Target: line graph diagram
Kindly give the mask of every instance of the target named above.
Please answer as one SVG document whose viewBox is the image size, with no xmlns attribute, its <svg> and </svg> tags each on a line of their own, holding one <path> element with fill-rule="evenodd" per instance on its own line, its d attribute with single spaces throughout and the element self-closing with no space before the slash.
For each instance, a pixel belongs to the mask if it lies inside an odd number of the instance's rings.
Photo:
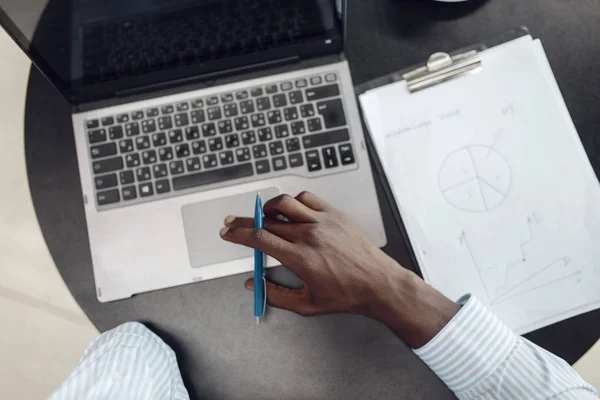
<svg viewBox="0 0 600 400">
<path fill-rule="evenodd" d="M 529 255 L 528 246 L 537 240 L 535 233 L 535 227 L 539 222 L 535 214 L 527 218 L 529 236 L 522 241 L 519 248 L 521 256 L 518 260 L 509 261 L 505 263 L 494 263 L 490 266 L 485 262 L 480 261 L 480 256 L 475 254 L 466 232 L 463 230 L 459 238 L 460 244 L 466 251 L 479 277 L 491 305 L 499 304 L 513 298 L 564 280 L 579 276 L 582 272 L 575 268 L 570 257 L 565 255 L 548 259 L 546 255 Z"/>
<path fill-rule="evenodd" d="M 441 164 L 438 176 L 439 189 L 446 201 L 456 209 L 467 212 L 487 212 L 499 207 L 506 199 L 510 192 L 512 182 L 511 169 L 508 162 L 493 146 L 479 145 L 470 145 L 459 148 L 448 155 Z"/>
</svg>

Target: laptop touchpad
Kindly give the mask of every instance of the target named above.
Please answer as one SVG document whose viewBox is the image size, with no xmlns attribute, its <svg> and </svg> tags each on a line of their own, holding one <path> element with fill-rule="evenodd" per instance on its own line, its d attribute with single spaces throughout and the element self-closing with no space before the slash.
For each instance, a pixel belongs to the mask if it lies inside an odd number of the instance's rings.
<svg viewBox="0 0 600 400">
<path fill-rule="evenodd" d="M 222 240 L 219 235 L 219 231 L 224 225 L 224 219 L 229 215 L 245 217 L 253 217 L 256 196 L 256 192 L 251 192 L 185 205 L 181 208 L 190 262 L 192 267 L 200 267 L 252 256 L 253 251 L 247 247 L 233 244 Z M 263 203 L 279 195 L 279 190 L 274 187 L 260 190 Z"/>
</svg>

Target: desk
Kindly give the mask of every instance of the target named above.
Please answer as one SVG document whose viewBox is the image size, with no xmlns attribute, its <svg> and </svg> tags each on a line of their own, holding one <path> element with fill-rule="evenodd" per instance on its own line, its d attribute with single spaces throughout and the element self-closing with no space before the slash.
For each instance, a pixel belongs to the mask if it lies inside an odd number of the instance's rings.
<svg viewBox="0 0 600 400">
<path fill-rule="evenodd" d="M 377 398 L 444 399 L 453 397 L 441 382 L 384 326 L 360 316 L 336 315 L 308 319 L 278 310 L 271 310 L 271 321 L 260 328 L 253 326 L 250 311 L 252 296 L 242 288 L 246 276 L 238 276 L 139 295 L 130 299 L 103 305 L 96 300 L 68 105 L 36 70 L 31 69 L 25 117 L 27 167 L 33 200 L 42 230 L 57 267 L 73 295 L 96 327 L 102 332 L 128 320 L 137 320 L 147 324 L 175 349 L 186 385 L 192 398 L 263 399 L 310 399 Z M 594 73 L 600 64 L 600 50 L 598 46 L 600 3 L 594 0 L 580 0 L 575 4 L 561 0 L 495 0 L 450 4 L 436 3 L 429 0 L 350 0 L 347 54 L 356 84 L 425 60 L 432 52 L 453 50 L 494 36 L 521 25 L 527 25 L 534 36 L 541 37 L 572 116 L 597 173 L 600 169 L 600 135 L 595 135 L 600 123 L 600 76 Z M 600 337 L 600 311 L 595 311 L 529 334 L 528 338 L 573 363 Z M 408 250 L 392 220 L 389 206 L 380 195 L 389 243 L 384 250 L 405 266 L 412 268 Z M 279 269 L 272 272 L 280 278 L 286 280 L 286 270 Z"/>
</svg>

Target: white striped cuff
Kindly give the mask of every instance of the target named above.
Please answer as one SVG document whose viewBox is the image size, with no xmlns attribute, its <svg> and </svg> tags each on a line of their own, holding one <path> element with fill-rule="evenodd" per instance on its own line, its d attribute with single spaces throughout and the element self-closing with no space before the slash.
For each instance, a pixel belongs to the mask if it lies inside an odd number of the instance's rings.
<svg viewBox="0 0 600 400">
<path fill-rule="evenodd" d="M 455 393 L 467 391 L 492 374 L 509 355 L 517 343 L 518 337 L 479 302 L 474 296 L 466 295 L 457 302 L 463 306 L 450 322 L 426 345 L 414 351 L 445 384 Z"/>
</svg>

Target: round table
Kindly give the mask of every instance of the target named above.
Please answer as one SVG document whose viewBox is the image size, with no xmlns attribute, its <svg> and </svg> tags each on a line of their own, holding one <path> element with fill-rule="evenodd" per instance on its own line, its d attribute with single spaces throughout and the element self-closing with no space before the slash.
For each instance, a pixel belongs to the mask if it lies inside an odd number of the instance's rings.
<svg viewBox="0 0 600 400">
<path fill-rule="evenodd" d="M 271 310 L 272 322 L 259 329 L 252 327 L 249 312 L 252 296 L 243 289 L 244 276 L 237 276 L 139 295 L 123 301 L 101 304 L 96 299 L 70 116 L 70 106 L 36 69 L 32 67 L 28 88 L 25 119 L 26 159 L 33 202 L 42 231 L 58 269 L 71 292 L 89 318 L 101 332 L 134 319 L 145 323 L 176 351 L 184 380 L 192 398 L 296 399 L 331 398 L 453 398 L 452 394 L 411 351 L 384 326 L 360 316 L 344 315 L 304 318 L 279 310 Z M 433 2 L 429 0 L 349 0 L 347 55 L 356 84 L 423 61 L 436 51 L 450 51 L 490 38 L 522 25 L 527 26 L 533 35 L 542 39 L 560 87 L 587 152 L 595 168 L 600 168 L 599 137 L 595 132 L 600 124 L 600 76 L 593 73 L 600 63 L 597 39 L 600 35 L 600 3 L 591 1 L 567 2 L 563 0 L 507 0 L 471 1 L 457 4 Z M 594 311 L 528 334 L 527 338 L 573 363 L 600 338 L 600 311 Z M 414 268 L 407 248 L 377 182 L 389 242 L 384 250 L 407 268 Z M 285 268 L 270 271 L 279 280 L 290 280 Z"/>
</svg>

